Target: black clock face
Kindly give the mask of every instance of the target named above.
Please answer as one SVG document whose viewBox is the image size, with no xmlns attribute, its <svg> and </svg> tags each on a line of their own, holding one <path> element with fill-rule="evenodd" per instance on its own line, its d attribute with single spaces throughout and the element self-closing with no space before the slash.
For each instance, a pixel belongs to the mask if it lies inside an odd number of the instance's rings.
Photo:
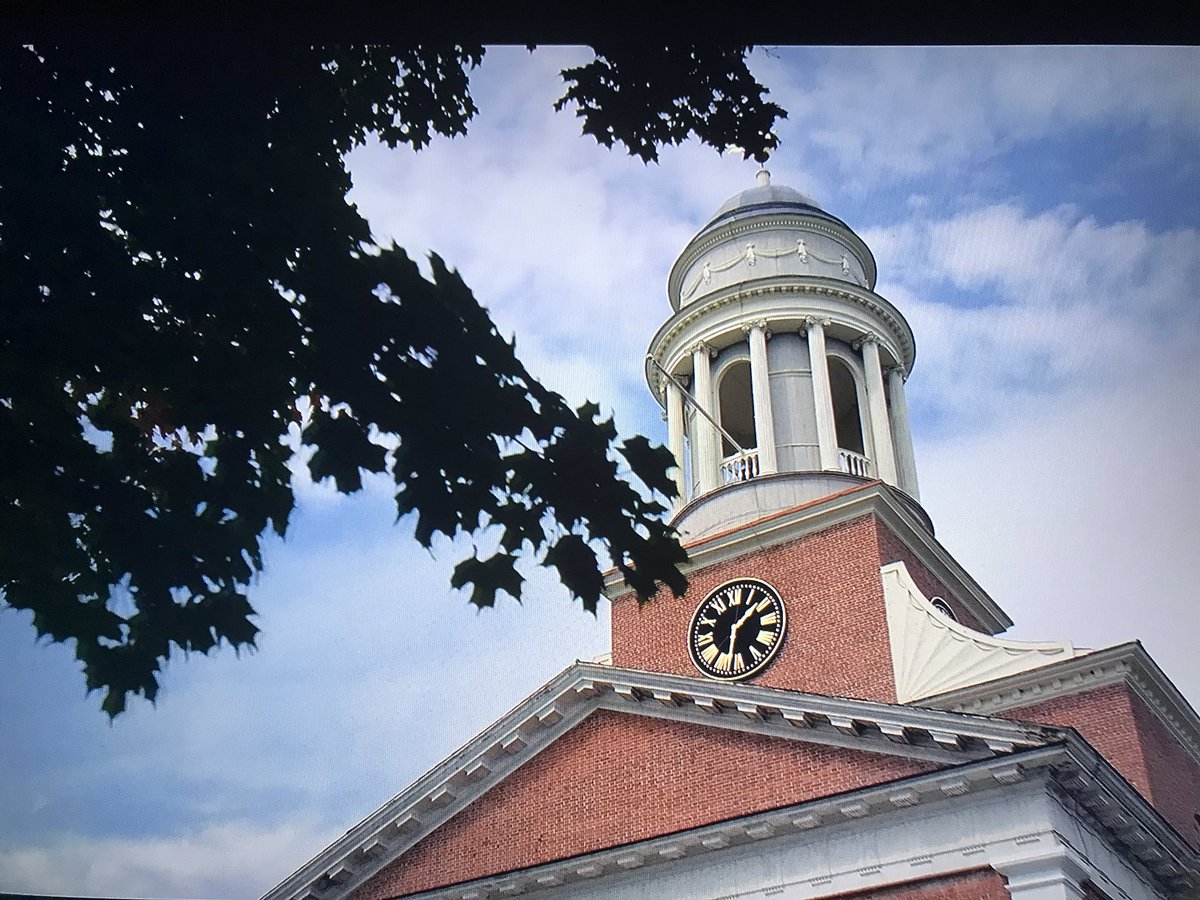
<svg viewBox="0 0 1200 900">
<path fill-rule="evenodd" d="M 769 664 L 782 643 L 786 626 L 785 608 L 777 592 L 766 583 L 753 579 L 736 579 L 717 588 L 698 607 L 692 618 L 688 633 L 689 653 L 693 663 L 703 674 L 715 679 L 729 681 L 743 680 L 759 673 Z"/>
</svg>

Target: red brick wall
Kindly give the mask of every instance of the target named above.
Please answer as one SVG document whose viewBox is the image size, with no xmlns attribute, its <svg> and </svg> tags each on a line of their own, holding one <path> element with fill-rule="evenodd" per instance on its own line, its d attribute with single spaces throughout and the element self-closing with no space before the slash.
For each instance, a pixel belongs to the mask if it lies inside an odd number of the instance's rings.
<svg viewBox="0 0 1200 900">
<path fill-rule="evenodd" d="M 1121 683 L 1050 700 L 1039 704 L 1008 710 L 999 714 L 1004 717 L 1074 727 L 1194 846 L 1200 847 L 1194 816 L 1200 812 L 1200 767 L 1126 684 Z"/>
<path fill-rule="evenodd" d="M 1131 696 L 1131 703 L 1149 778 L 1150 800 L 1159 811 L 1192 846 L 1200 850 L 1200 830 L 1196 816 L 1200 814 L 1200 765 L 1191 755 L 1170 733 L 1154 713 L 1136 696 Z"/>
<path fill-rule="evenodd" d="M 787 608 L 788 632 L 783 645 L 768 670 L 750 681 L 764 686 L 854 698 L 894 702 L 896 698 L 880 572 L 881 559 L 875 516 L 867 515 L 816 533 L 688 573 L 691 587 L 683 598 L 676 599 L 664 589 L 648 604 L 640 605 L 632 594 L 616 599 L 612 605 L 613 665 L 703 678 L 688 659 L 686 632 L 694 610 L 713 588 L 735 577 L 758 577 L 778 590 Z"/>
<path fill-rule="evenodd" d="M 357 890 L 354 900 L 378 900 L 539 864 L 925 772 L 937 766 L 876 754 L 813 745 L 711 727 L 663 720 L 599 710 Z"/>
<path fill-rule="evenodd" d="M 1053 699 L 1034 705 L 1007 710 L 997 714 L 1004 718 L 1025 720 L 1047 724 L 1073 727 L 1115 767 L 1145 798 L 1150 799 L 1150 784 L 1134 720 L 1129 689 L 1123 684 L 1116 684 Z"/>
<path fill-rule="evenodd" d="M 935 877 L 877 889 L 839 895 L 848 898 L 869 898 L 873 900 L 1010 900 L 1004 877 L 989 868 L 944 876 Z"/>
<path fill-rule="evenodd" d="M 959 622 L 965 626 L 977 630 L 983 630 L 979 621 L 965 608 L 956 595 L 929 571 L 912 550 L 897 537 L 887 525 L 877 520 L 877 526 L 881 565 L 899 561 L 904 562 L 915 583 L 928 600 L 938 595 L 946 601 L 954 611 Z"/>
</svg>

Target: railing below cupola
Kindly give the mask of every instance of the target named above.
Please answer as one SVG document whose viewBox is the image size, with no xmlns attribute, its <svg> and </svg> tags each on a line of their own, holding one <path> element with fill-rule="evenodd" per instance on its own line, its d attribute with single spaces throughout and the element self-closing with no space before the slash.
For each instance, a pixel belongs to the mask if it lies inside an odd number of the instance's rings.
<svg viewBox="0 0 1200 900">
<path fill-rule="evenodd" d="M 756 447 L 727 456 L 722 460 L 720 470 L 722 484 L 730 484 L 748 481 L 761 474 L 759 452 Z"/>
<path fill-rule="evenodd" d="M 757 447 L 728 455 L 720 463 L 721 484 L 726 485 L 745 482 L 762 475 L 759 452 Z M 848 474 L 866 478 L 874 477 L 873 466 L 870 459 L 863 454 L 843 448 L 838 448 L 838 466 L 841 471 Z"/>
<path fill-rule="evenodd" d="M 873 467 L 869 458 L 860 453 L 842 448 L 838 448 L 838 464 L 841 471 L 845 473 L 862 477 L 873 477 Z"/>
</svg>

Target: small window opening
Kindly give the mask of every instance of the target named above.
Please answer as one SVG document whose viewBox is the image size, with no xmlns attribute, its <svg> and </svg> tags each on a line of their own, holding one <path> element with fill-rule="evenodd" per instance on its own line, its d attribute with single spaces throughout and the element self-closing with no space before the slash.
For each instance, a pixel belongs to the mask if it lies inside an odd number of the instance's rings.
<svg viewBox="0 0 1200 900">
<path fill-rule="evenodd" d="M 743 449 L 750 450 L 757 447 L 753 407 L 750 367 L 749 362 L 738 362 L 731 365 L 722 376 L 719 384 L 718 401 L 720 413 L 719 421 L 723 429 L 739 443 Z M 722 435 L 723 458 L 737 453 L 737 448 Z"/>
<path fill-rule="evenodd" d="M 856 387 L 853 374 L 843 362 L 831 357 L 828 365 L 833 406 L 837 446 L 842 449 L 865 455 L 861 418 Z"/>
<path fill-rule="evenodd" d="M 940 596 L 934 596 L 929 603 L 941 614 L 952 621 L 958 622 L 957 616 L 951 606 Z"/>
</svg>

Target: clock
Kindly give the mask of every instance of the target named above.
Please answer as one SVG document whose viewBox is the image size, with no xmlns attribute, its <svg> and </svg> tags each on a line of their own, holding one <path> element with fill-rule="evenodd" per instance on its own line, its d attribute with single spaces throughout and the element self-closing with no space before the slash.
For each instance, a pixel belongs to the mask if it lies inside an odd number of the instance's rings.
<svg viewBox="0 0 1200 900">
<path fill-rule="evenodd" d="M 710 678 L 725 681 L 740 681 L 760 673 L 770 663 L 783 641 L 786 627 L 786 609 L 777 591 L 763 581 L 750 578 L 740 578 L 728 582 L 715 589 L 700 603 L 692 617 L 687 636 L 690 658 L 697 669 Z"/>
</svg>

